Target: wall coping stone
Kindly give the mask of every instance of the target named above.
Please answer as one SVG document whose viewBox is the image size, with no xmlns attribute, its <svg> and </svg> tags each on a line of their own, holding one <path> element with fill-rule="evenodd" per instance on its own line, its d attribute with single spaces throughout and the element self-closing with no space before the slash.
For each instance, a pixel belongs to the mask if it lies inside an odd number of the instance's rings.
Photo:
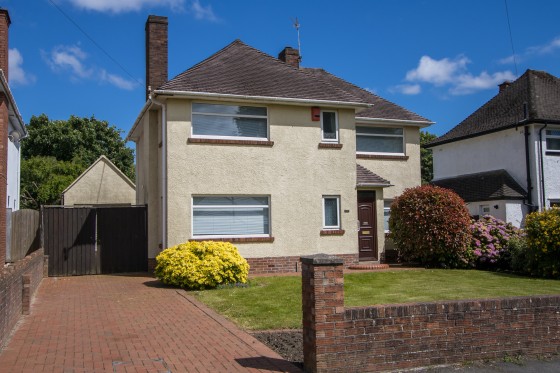
<svg viewBox="0 0 560 373">
<path fill-rule="evenodd" d="M 318 266 L 336 266 L 343 265 L 344 261 L 340 258 L 336 256 L 329 255 L 327 254 L 322 253 L 308 256 L 302 256 L 300 259 L 303 264 L 306 264 Z"/>
</svg>

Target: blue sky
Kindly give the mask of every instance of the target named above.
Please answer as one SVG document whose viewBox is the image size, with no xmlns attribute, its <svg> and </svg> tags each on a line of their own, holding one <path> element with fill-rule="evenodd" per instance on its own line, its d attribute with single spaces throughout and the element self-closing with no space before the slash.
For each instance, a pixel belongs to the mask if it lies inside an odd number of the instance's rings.
<svg viewBox="0 0 560 373">
<path fill-rule="evenodd" d="M 169 16 L 169 78 L 173 77 L 219 50 L 237 38 L 254 47 L 274 56 L 285 46 L 297 47 L 297 34 L 292 22 L 296 16 L 301 25 L 302 66 L 320 67 L 436 122 L 428 131 L 440 136 L 498 93 L 497 83 L 519 76 L 528 68 L 546 71 L 560 77 L 560 29 L 557 25 L 560 3 L 556 0 L 507 0 L 518 74 L 513 62 L 505 2 L 501 0 L 471 0 L 467 1 L 435 0 L 418 1 L 406 0 L 321 1 L 205 0 L 0 0 L 0 6 L 9 9 L 12 22 L 10 29 L 10 85 L 26 124 L 32 115 L 46 114 L 52 119 L 67 119 L 70 115 L 91 116 L 105 120 L 127 133 L 144 103 L 145 52 L 144 27 L 148 14 Z M 71 20 L 54 6 L 53 1 Z"/>
</svg>

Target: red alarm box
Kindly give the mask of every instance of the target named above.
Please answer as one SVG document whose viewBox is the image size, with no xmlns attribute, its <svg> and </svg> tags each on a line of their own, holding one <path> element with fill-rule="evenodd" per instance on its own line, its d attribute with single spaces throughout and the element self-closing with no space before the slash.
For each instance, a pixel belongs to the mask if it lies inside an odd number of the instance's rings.
<svg viewBox="0 0 560 373">
<path fill-rule="evenodd" d="M 320 120 L 321 114 L 320 116 L 321 111 L 319 107 L 312 107 L 311 109 L 311 113 L 312 121 L 320 121 Z"/>
</svg>

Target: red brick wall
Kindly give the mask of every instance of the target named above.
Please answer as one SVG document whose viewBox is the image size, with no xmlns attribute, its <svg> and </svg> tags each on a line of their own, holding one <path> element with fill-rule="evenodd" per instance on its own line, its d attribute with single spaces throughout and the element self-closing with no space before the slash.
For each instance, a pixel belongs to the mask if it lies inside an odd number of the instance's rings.
<svg viewBox="0 0 560 373">
<path fill-rule="evenodd" d="M 23 259 L 10 266 L 0 270 L 0 347 L 5 343 L 13 328 L 23 313 L 28 313 L 31 300 L 43 277 L 43 262 L 44 260 L 43 249 L 40 249 Z M 24 276 L 28 282 L 28 286 L 24 292 Z"/>
<path fill-rule="evenodd" d="M 8 35 L 10 23 L 11 23 L 8 11 L 5 9 L 0 9 L 0 67 L 3 71 L 6 79 L 8 82 L 8 63 L 9 39 Z"/>
<path fill-rule="evenodd" d="M 539 296 L 484 300 L 475 300 L 388 305 L 344 309 L 344 300 L 342 266 L 335 257 L 331 265 L 327 259 L 302 258 L 302 287 L 304 342 L 304 365 L 309 372 L 366 372 L 405 369 L 431 365 L 448 364 L 486 359 L 494 359 L 521 354 L 534 356 L 560 353 L 560 296 Z"/>
<path fill-rule="evenodd" d="M 286 273 L 293 272 L 301 272 L 301 262 L 299 256 L 283 256 L 280 257 L 246 258 L 250 266 L 250 274 Z M 350 265 L 358 264 L 359 262 L 358 254 L 341 254 L 336 256 L 344 260 L 346 269 Z"/>
<path fill-rule="evenodd" d="M 0 267 L 3 266 L 6 260 L 6 212 L 7 178 L 7 161 L 8 123 L 9 119 L 8 106 L 8 98 L 2 93 L 0 93 Z M 0 19 L 0 24 L 2 23 Z"/>
<path fill-rule="evenodd" d="M 147 20 L 145 28 L 146 56 L 146 99 L 148 99 L 148 86 L 153 90 L 158 88 L 168 80 L 168 21 L 167 17 L 150 15 Z"/>
</svg>

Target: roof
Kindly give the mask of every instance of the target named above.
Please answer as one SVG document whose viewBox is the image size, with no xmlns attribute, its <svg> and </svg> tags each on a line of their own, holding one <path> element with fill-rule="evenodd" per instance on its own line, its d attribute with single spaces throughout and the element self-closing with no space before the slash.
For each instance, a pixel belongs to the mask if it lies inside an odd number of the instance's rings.
<svg viewBox="0 0 560 373">
<path fill-rule="evenodd" d="M 397 120 L 402 120 L 418 122 L 425 122 L 426 126 L 433 123 L 429 120 L 402 107 L 385 99 L 329 73 L 323 69 L 315 68 L 303 68 L 306 72 L 352 94 L 359 97 L 367 103 L 373 104 L 373 106 L 359 111 L 356 115 L 357 118 L 386 119 Z"/>
<path fill-rule="evenodd" d="M 368 169 L 356 163 L 357 177 L 357 186 L 365 186 L 386 187 L 391 186 L 390 181 L 387 180 L 374 173 Z"/>
<path fill-rule="evenodd" d="M 431 147 L 506 129 L 527 123 L 544 122 L 555 122 L 560 123 L 560 79 L 544 71 L 527 70 L 524 74 L 486 103 L 455 127 L 442 136 L 429 143 L 426 147 Z"/>
<path fill-rule="evenodd" d="M 106 164 L 118 175 L 128 184 L 135 189 L 135 185 L 113 162 L 104 155 L 102 155 L 94 162 L 80 175 L 60 194 L 65 194 L 69 190 L 76 184 L 91 170 L 100 162 L 104 162 Z"/>
<path fill-rule="evenodd" d="M 434 180 L 431 183 L 437 186 L 453 190 L 466 202 L 500 200 L 514 200 L 526 198 L 526 192 L 513 178 L 505 169 L 497 170 L 465 175 L 449 178 Z"/>
<path fill-rule="evenodd" d="M 236 40 L 221 50 L 160 86 L 156 91 L 174 91 L 196 93 L 209 93 L 227 95 L 308 100 L 314 100 L 347 103 L 354 105 L 366 106 L 367 102 L 361 97 L 338 87 L 322 79 L 317 79 L 305 70 L 294 67 L 256 49 L 247 45 L 240 40 Z"/>
</svg>

